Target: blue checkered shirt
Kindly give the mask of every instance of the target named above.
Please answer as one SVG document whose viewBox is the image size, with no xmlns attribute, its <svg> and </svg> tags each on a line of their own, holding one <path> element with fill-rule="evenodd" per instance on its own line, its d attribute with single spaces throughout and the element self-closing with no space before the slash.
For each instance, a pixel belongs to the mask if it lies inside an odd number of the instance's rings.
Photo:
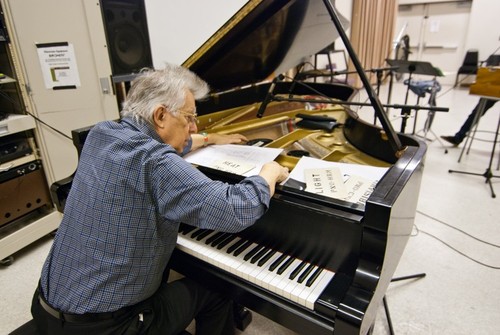
<svg viewBox="0 0 500 335">
<path fill-rule="evenodd" d="M 270 197 L 268 185 L 261 176 L 252 176 L 235 185 L 209 179 L 179 156 L 172 147 L 163 143 L 154 130 L 144 124 L 139 124 L 131 119 L 125 119 L 119 122 L 107 121 L 95 125 L 87 137 L 67 201 L 63 218 L 41 274 L 41 289 L 48 302 L 64 312 L 77 314 L 115 311 L 123 307 L 133 305 L 150 297 L 159 287 L 163 273 L 175 246 L 180 222 L 203 228 L 229 232 L 237 232 L 253 224 L 268 208 Z"/>
</svg>

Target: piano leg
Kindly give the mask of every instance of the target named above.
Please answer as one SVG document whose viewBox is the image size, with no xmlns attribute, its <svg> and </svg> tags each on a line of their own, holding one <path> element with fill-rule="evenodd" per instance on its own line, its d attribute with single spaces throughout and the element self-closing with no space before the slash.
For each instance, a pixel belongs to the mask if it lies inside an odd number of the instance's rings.
<svg viewBox="0 0 500 335">
<path fill-rule="evenodd" d="M 235 302 L 233 306 L 234 310 L 234 319 L 237 330 L 238 328 L 240 331 L 244 331 L 251 322 L 252 320 L 252 313 L 248 309 L 241 305 L 236 303 Z"/>
</svg>

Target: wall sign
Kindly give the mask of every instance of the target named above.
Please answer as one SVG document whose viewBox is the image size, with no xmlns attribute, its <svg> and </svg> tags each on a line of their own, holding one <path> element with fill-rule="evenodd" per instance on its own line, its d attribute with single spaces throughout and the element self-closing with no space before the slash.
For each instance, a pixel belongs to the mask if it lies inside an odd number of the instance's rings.
<svg viewBox="0 0 500 335">
<path fill-rule="evenodd" d="M 47 89 L 74 89 L 80 86 L 80 80 L 73 45 L 66 42 L 61 42 L 59 43 L 52 43 L 36 44 L 38 54 L 45 85 Z"/>
</svg>

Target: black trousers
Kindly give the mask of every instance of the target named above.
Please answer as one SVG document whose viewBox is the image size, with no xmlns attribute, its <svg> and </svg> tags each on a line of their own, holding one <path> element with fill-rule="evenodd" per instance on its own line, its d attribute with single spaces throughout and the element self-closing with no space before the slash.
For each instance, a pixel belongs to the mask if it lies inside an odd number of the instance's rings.
<svg viewBox="0 0 500 335">
<path fill-rule="evenodd" d="M 192 320 L 196 320 L 196 334 L 221 334 L 225 335 L 234 334 L 233 306 L 231 301 L 219 294 L 208 290 L 192 280 L 187 278 L 183 278 L 169 283 L 165 282 L 151 298 L 134 306 L 128 308 L 126 313 L 116 318 L 107 320 L 86 322 L 69 322 L 53 316 L 44 310 L 39 301 L 39 290 L 37 289 L 34 295 L 31 310 L 40 334 L 54 335 L 65 334 L 70 335 L 119 334 L 128 335 L 143 334 L 148 335 L 165 334 L 179 334 L 190 324 Z"/>
<path fill-rule="evenodd" d="M 467 134 L 475 124 L 474 125 L 474 121 L 476 117 L 476 115 L 479 111 L 480 102 L 478 102 L 478 103 L 474 108 L 472 112 L 471 112 L 459 131 L 455 134 L 455 139 L 459 142 L 461 142 L 467 135 Z M 480 98 L 481 101 L 482 99 L 486 100 L 484 108 L 480 117 L 481 117 L 485 114 L 487 110 L 491 108 L 498 100 L 489 99 L 485 98 Z"/>
</svg>

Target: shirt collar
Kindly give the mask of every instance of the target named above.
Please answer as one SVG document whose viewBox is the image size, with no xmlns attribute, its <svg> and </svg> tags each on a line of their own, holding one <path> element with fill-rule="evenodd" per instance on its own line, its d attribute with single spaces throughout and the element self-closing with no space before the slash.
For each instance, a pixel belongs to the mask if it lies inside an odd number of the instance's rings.
<svg viewBox="0 0 500 335">
<path fill-rule="evenodd" d="M 148 122 L 143 121 L 139 123 L 135 118 L 131 117 L 123 117 L 120 122 L 127 126 L 135 129 L 147 135 L 161 143 L 164 144 L 164 142 Z M 189 141 L 180 156 L 183 156 L 191 151 L 192 143 L 192 138 L 190 137 Z"/>
<path fill-rule="evenodd" d="M 120 122 L 124 123 L 123 124 L 135 129 L 151 137 L 161 143 L 163 143 L 162 139 L 160 137 L 149 123 L 144 121 L 138 122 L 135 118 L 131 117 L 123 117 Z"/>
</svg>

